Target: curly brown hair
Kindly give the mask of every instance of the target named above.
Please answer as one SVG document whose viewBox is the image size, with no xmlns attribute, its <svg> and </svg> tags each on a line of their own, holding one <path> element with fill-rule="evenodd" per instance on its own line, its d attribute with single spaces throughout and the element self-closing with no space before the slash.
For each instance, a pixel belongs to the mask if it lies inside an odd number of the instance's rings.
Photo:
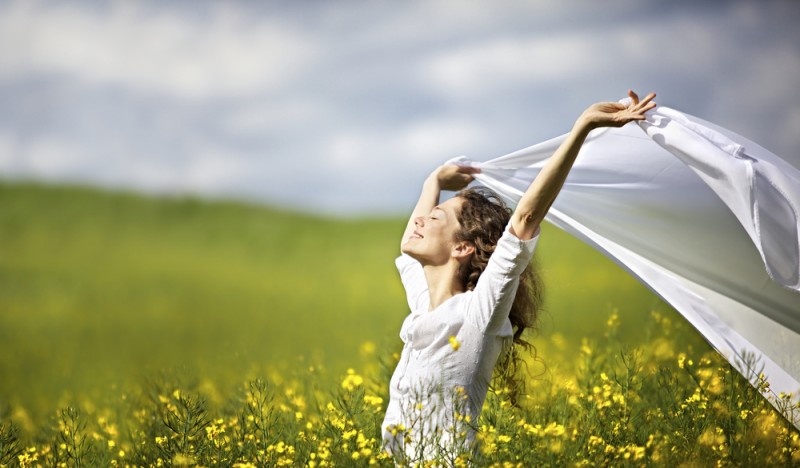
<svg viewBox="0 0 800 468">
<path fill-rule="evenodd" d="M 459 192 L 455 195 L 463 200 L 458 216 L 460 229 L 456 234 L 456 240 L 470 242 L 475 248 L 475 252 L 459 272 L 462 282 L 467 290 L 474 289 L 511 217 L 511 211 L 495 192 L 487 188 L 470 188 Z M 522 338 L 524 331 L 535 329 L 543 296 L 543 286 L 534 261 L 521 273 L 518 287 L 509 316 L 514 331 L 513 340 L 514 345 L 502 356 L 496 369 L 496 377 L 500 379 L 512 404 L 516 405 L 518 397 L 524 392 L 524 380 L 519 377 L 520 366 L 523 362 L 519 352 L 519 348 L 529 351 L 535 356 L 535 349 L 532 344 Z"/>
</svg>

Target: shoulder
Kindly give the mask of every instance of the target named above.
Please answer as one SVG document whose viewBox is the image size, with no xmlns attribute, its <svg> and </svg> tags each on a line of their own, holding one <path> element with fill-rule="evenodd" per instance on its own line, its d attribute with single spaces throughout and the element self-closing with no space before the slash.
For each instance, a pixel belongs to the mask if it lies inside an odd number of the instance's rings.
<svg viewBox="0 0 800 468">
<path fill-rule="evenodd" d="M 495 253 L 500 252 L 504 254 L 509 254 L 514 257 L 522 257 L 527 259 L 526 264 L 531 258 L 537 245 L 541 231 L 538 227 L 533 235 L 530 239 L 520 239 L 514 232 L 511 221 L 506 226 L 504 233 L 501 236 L 496 247 Z"/>
<path fill-rule="evenodd" d="M 488 273 L 491 275 L 501 275 L 518 276 L 525 269 L 532 259 L 539 237 L 539 230 L 531 239 L 523 240 L 517 237 L 513 232 L 509 223 L 500 238 L 486 268 L 482 274 L 482 277 Z"/>
<path fill-rule="evenodd" d="M 413 269 L 418 267 L 421 268 L 419 262 L 407 254 L 403 253 L 395 259 L 395 264 L 398 270 L 401 274 L 410 269 Z"/>
</svg>

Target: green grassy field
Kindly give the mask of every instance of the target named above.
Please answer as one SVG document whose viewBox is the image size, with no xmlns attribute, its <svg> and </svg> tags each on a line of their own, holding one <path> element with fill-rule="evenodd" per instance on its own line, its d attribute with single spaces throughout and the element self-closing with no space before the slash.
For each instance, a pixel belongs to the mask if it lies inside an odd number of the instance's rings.
<svg viewBox="0 0 800 468">
<path fill-rule="evenodd" d="M 404 220 L 400 216 L 390 219 L 329 219 L 232 202 L 153 198 L 72 187 L 53 187 L 3 182 L 0 191 L 0 421 L 14 421 L 21 441 L 41 439 L 60 409 L 73 405 L 89 415 L 96 433 L 134 453 L 135 436 L 114 441 L 98 427 L 96 408 L 119 408 L 120 395 L 144 395 L 160 381 L 194 391 L 207 401 L 209 414 L 223 415 L 216 426 L 235 430 L 227 418 L 245 382 L 261 377 L 283 391 L 306 392 L 306 398 L 320 401 L 341 391 L 339 383 L 348 368 L 360 369 L 374 394 L 383 396 L 392 353 L 401 347 L 397 334 L 407 309 L 393 263 Z M 645 348 L 658 363 L 669 363 L 679 374 L 676 357 L 681 352 L 699 362 L 711 349 L 676 313 L 606 258 L 556 229 L 546 225 L 536 254 L 546 286 L 546 302 L 540 331 L 534 341 L 549 372 L 531 385 L 551 385 L 562 376 L 574 384 L 617 368 L 619 351 Z M 294 433 L 295 456 L 290 464 L 309 464 L 320 445 L 309 446 L 300 461 L 302 422 L 289 419 L 280 434 Z M 200 452 L 186 455 L 188 448 L 154 449 L 174 464 L 199 460 Z M 266 446 L 251 453 L 258 465 L 278 463 Z M 365 433 L 379 429 L 371 422 L 353 419 L 338 432 L 339 439 L 359 421 Z M 590 372 L 584 368 L 587 348 L 604 357 Z M 214 462 L 223 466 L 237 460 L 230 451 L 218 451 Z M 698 380 L 683 379 L 679 393 L 693 396 Z M 61 444 L 46 450 L 40 447 L 34 453 L 52 461 Z M 653 365 L 641 367 L 641 383 L 659 372 Z M 364 397 L 361 383 L 338 401 Z M 593 460 L 628 460 L 622 451 Z M 362 453 L 365 463 L 378 452 L 373 439 L 370 454 Z M 156 464 L 142 452 L 135 464 Z M 738 380 L 731 387 L 747 393 L 749 387 Z M 166 390 L 165 398 L 180 406 L 180 399 Z M 117 414 L 118 426 L 136 418 Z M 572 428 L 585 416 L 577 419 L 558 423 Z M 609 341 L 609 316 L 613 317 L 613 343 Z M 338 461 L 354 462 L 351 450 Z M 151 427 L 150 444 L 161 434 Z M 556 387 L 548 387 L 546 394 L 557 398 Z M 123 462 L 109 455 L 95 460 Z M 326 420 L 320 412 L 304 418 Z M 665 333 L 676 323 L 681 333 Z M 723 362 L 709 361 L 708 366 L 726 367 Z M 795 449 L 776 461 L 790 460 Z M 744 400 L 759 405 L 758 396 Z M 792 430 L 777 423 L 791 438 Z M 701 458 L 713 461 L 714 451 Z"/>
<path fill-rule="evenodd" d="M 30 399 L 40 395 L 51 399 L 63 392 L 86 391 L 103 382 L 138 379 L 141 372 L 178 366 L 219 379 L 240 373 L 253 364 L 278 362 L 301 355 L 341 368 L 354 355 L 363 339 L 386 339 L 403 315 L 402 293 L 392 266 L 396 221 L 333 221 L 233 203 L 150 199 L 124 194 L 108 194 L 84 189 L 2 185 L 0 189 L 0 302 L 2 306 L 0 333 L 7 351 L 0 366 L 5 396 L 35 407 Z"/>
</svg>

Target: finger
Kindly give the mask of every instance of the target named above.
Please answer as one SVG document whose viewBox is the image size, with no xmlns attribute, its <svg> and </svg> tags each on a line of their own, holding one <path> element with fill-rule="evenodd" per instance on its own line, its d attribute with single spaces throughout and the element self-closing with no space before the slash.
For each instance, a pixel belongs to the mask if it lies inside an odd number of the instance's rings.
<svg viewBox="0 0 800 468">
<path fill-rule="evenodd" d="M 630 111 L 636 113 L 644 113 L 650 110 L 656 106 L 656 103 L 649 101 L 655 96 L 648 96 L 649 99 L 643 100 L 637 105 L 630 108 Z"/>
<path fill-rule="evenodd" d="M 628 95 L 632 100 L 634 105 L 635 105 L 639 103 L 639 98 L 638 96 L 633 90 L 629 89 L 628 91 Z"/>
<path fill-rule="evenodd" d="M 636 115 L 643 115 L 658 106 L 655 102 L 648 102 L 646 103 L 640 104 L 639 108 L 633 111 Z"/>
<path fill-rule="evenodd" d="M 459 166 L 458 171 L 459 172 L 463 174 L 472 174 L 479 173 L 481 172 L 480 168 L 471 166 Z"/>
<path fill-rule="evenodd" d="M 637 120 L 646 120 L 646 113 L 651 110 L 657 107 L 657 104 L 653 102 L 650 102 L 640 109 L 630 114 L 630 118 Z"/>
<path fill-rule="evenodd" d="M 639 104 L 640 107 L 643 107 L 647 105 L 656 97 L 656 93 L 649 93 Z"/>
</svg>

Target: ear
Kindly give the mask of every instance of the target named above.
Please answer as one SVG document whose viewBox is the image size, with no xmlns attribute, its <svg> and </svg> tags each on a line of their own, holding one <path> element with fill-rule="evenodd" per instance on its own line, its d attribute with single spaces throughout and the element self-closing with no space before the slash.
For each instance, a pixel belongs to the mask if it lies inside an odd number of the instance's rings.
<svg viewBox="0 0 800 468">
<path fill-rule="evenodd" d="M 475 252 L 475 247 L 472 243 L 465 241 L 461 241 L 454 244 L 451 255 L 453 257 L 460 260 L 465 259 L 471 255 Z"/>
</svg>

